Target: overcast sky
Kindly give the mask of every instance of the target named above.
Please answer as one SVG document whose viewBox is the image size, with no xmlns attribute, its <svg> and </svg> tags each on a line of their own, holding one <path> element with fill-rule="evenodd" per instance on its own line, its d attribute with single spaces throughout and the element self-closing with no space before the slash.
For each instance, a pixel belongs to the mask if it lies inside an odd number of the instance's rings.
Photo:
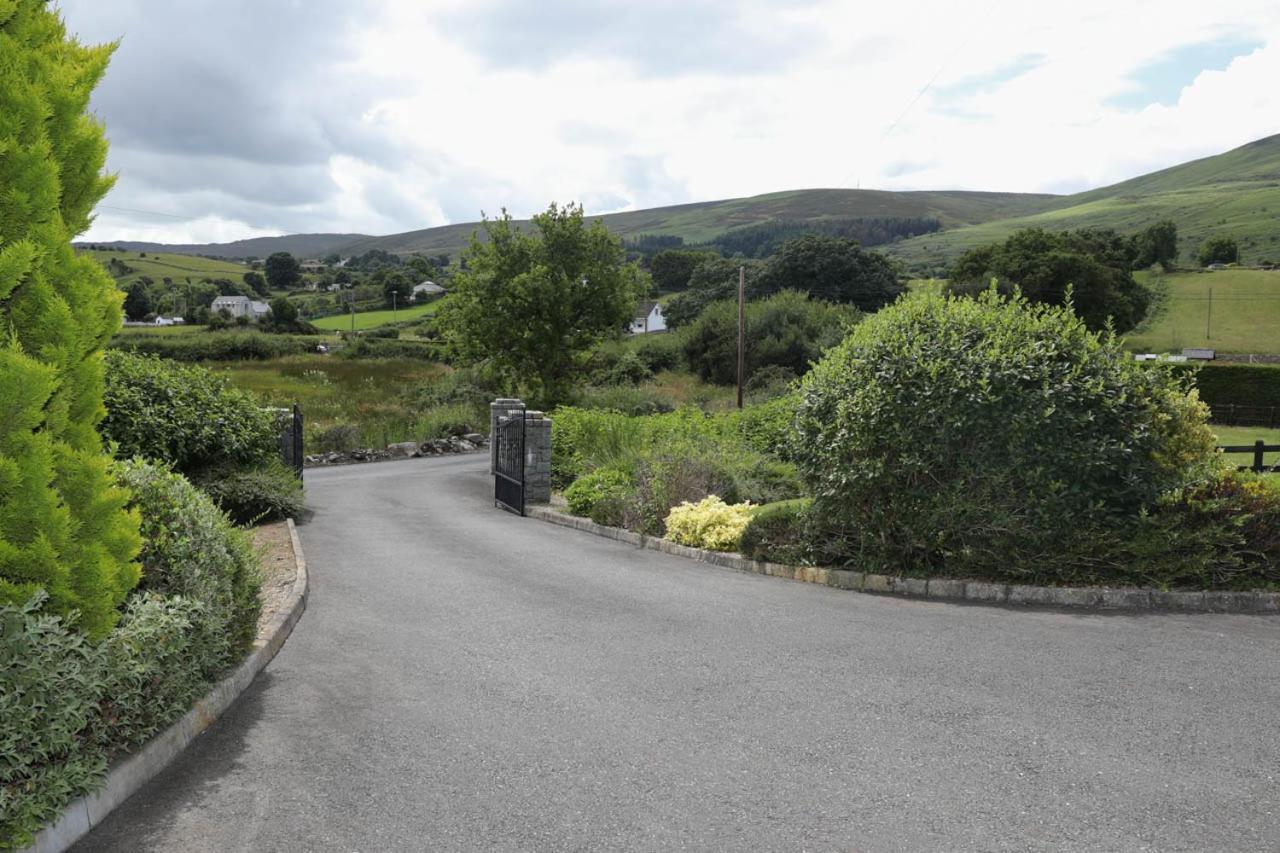
<svg viewBox="0 0 1280 853">
<path fill-rule="evenodd" d="M 87 238 L 206 242 L 292 232 L 390 233 L 474 219 L 503 207 L 524 216 L 553 201 L 581 201 L 591 214 L 810 187 L 1074 192 L 1224 150 L 1280 130 L 1280 5 L 1276 0 L 1005 2 L 798 0 L 778 2 L 506 0 L 59 0 L 69 30 L 87 42 L 121 41 L 92 105 L 112 140 L 109 167 L 120 175 Z"/>
</svg>

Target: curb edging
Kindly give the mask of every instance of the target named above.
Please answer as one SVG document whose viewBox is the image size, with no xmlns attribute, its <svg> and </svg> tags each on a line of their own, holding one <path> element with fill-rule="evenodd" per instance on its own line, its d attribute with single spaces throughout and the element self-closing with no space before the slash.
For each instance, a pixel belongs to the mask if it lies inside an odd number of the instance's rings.
<svg viewBox="0 0 1280 853">
<path fill-rule="evenodd" d="M 263 637 L 256 639 L 248 656 L 225 678 L 216 684 L 179 719 L 147 741 L 140 749 L 117 762 L 109 769 L 101 787 L 93 793 L 82 796 L 66 806 L 57 820 L 49 824 L 37 834 L 32 845 L 22 849 L 36 853 L 62 853 L 83 837 L 133 794 L 170 764 L 198 736 L 218 719 L 250 685 L 256 676 L 275 657 L 305 610 L 309 586 L 305 559 L 294 520 L 286 519 L 297 570 L 286 605 L 272 618 Z"/>
<path fill-rule="evenodd" d="M 1280 592 L 1176 591 L 1131 587 L 1052 587 L 997 583 L 951 578 L 910 578 L 828 568 L 792 566 L 752 560 L 737 554 L 700 549 L 596 523 L 588 519 L 565 514 L 545 505 L 526 507 L 526 516 L 640 547 L 740 571 L 872 594 L 995 605 L 1040 606 L 1137 611 L 1280 614 Z"/>
</svg>

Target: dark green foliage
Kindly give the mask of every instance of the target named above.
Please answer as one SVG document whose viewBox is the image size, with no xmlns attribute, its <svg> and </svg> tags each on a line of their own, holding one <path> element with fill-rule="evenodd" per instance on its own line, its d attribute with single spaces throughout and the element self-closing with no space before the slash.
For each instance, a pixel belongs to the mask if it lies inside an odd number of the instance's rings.
<svg viewBox="0 0 1280 853">
<path fill-rule="evenodd" d="M 140 280 L 132 283 L 127 290 L 123 305 L 126 316 L 129 320 L 140 321 L 153 311 L 146 285 Z"/>
<path fill-rule="evenodd" d="M 46 596 L 41 591 L 21 606 L 0 603 L 0 666 L 4 688 L 0 693 L 0 847 L 8 849 L 26 846 L 40 827 L 57 815 L 63 804 L 90 789 L 105 772 L 107 760 L 85 731 L 97 713 L 97 704 L 103 690 L 103 651 L 60 618 L 43 612 Z"/>
<path fill-rule="evenodd" d="M 759 286 L 761 293 L 775 293 L 785 290 L 797 291 L 826 302 L 851 305 L 865 312 L 873 312 L 896 299 L 904 290 L 891 263 L 881 254 L 863 251 L 854 240 L 822 236 L 807 236 L 785 242 L 769 260 Z"/>
<path fill-rule="evenodd" d="M 669 370 L 680 370 L 687 366 L 685 361 L 683 348 L 684 340 L 681 334 L 668 332 L 661 334 L 650 334 L 638 336 L 632 345 L 636 355 L 652 373 L 656 373 Z"/>
<path fill-rule="evenodd" d="M 820 236 L 838 238 L 866 246 L 886 244 L 901 239 L 934 232 L 941 229 L 941 222 L 935 217 L 831 217 L 803 220 L 773 220 L 734 228 L 713 239 L 711 243 L 724 255 L 765 258 L 775 253 L 784 243 L 805 236 Z"/>
<path fill-rule="evenodd" d="M 442 346 L 436 342 L 392 339 L 362 335 L 337 352 L 341 358 L 356 359 L 416 359 L 433 362 L 440 361 L 442 354 Z"/>
<path fill-rule="evenodd" d="M 634 495 L 635 484 L 630 473 L 615 469 L 598 469 L 576 480 L 565 492 L 568 509 L 572 514 L 587 517 L 599 524 L 619 527 L 623 522 L 625 507 Z"/>
<path fill-rule="evenodd" d="M 113 46 L 87 47 L 68 37 L 55 8 L 36 0 L 0 1 L 0 413 L 0 603 L 23 605 L 42 589 L 46 609 L 76 620 L 77 627 L 94 637 L 101 637 L 117 620 L 117 607 L 137 581 L 138 522 L 124 509 L 127 497 L 115 484 L 97 427 L 102 415 L 102 365 L 97 353 L 121 324 L 121 294 L 103 268 L 89 255 L 75 253 L 70 240 L 88 228 L 94 207 L 110 189 L 113 179 L 102 173 L 107 150 L 102 126 L 87 113 L 91 93 L 106 69 Z"/>
<path fill-rule="evenodd" d="M 741 553 L 750 559 L 792 565 L 800 565 L 809 562 L 811 536 L 807 528 L 809 511 L 813 501 L 808 498 L 799 498 L 761 505 L 755 512 L 739 543 Z"/>
<path fill-rule="evenodd" d="M 1236 240 L 1228 236 L 1220 235 L 1209 238 L 1202 243 L 1198 252 L 1197 259 L 1201 266 L 1207 266 L 1214 263 L 1230 264 L 1239 262 L 1239 250 Z"/>
<path fill-rule="evenodd" d="M 1069 291 L 1075 312 L 1094 330 L 1104 329 L 1110 320 L 1118 332 L 1129 331 L 1144 318 L 1151 296 L 1132 276 L 1132 246 L 1113 232 L 1098 230 L 1051 232 L 1036 227 L 1016 232 L 1003 242 L 971 250 L 962 255 L 949 273 L 952 293 L 971 294 L 984 292 L 994 278 L 1005 295 L 1017 288 L 1029 302 L 1051 305 L 1066 305 Z"/>
<path fill-rule="evenodd" d="M 303 489 L 295 474 L 277 460 L 259 466 L 208 470 L 197 475 L 196 484 L 237 524 L 245 525 L 281 520 L 299 515 L 306 508 Z"/>
<path fill-rule="evenodd" d="M 1094 571 L 1076 544 L 1087 529 L 1114 529 L 1154 506 L 1162 493 L 1193 481 L 1211 468 L 1213 439 L 1201 404 L 1190 398 L 1170 372 L 1135 362 L 1113 335 L 1093 333 L 1068 309 L 1003 299 L 990 290 L 975 299 L 922 295 L 903 301 L 863 322 L 803 380 L 793 455 L 815 499 L 814 513 L 828 523 L 843 555 L 871 571 L 972 575 L 1035 582 L 1052 570 L 1063 583 Z M 1079 554 L 1081 562 L 1072 564 L 1066 553 Z"/>
<path fill-rule="evenodd" d="M 1201 365 L 1190 363 L 1168 363 L 1167 368 L 1179 375 L 1192 374 L 1201 400 L 1214 409 L 1215 417 L 1225 416 L 1230 406 L 1260 407 L 1280 407 L 1280 365 L 1249 364 L 1214 362 Z"/>
<path fill-rule="evenodd" d="M 673 329 L 687 325 L 697 318 L 708 305 L 718 301 L 737 298 L 740 267 L 744 270 L 745 283 L 744 288 L 748 299 L 765 295 L 759 284 L 764 270 L 764 265 L 757 261 L 734 260 L 711 256 L 697 265 L 690 278 L 687 290 L 674 297 L 664 306 L 663 314 L 668 326 Z"/>
<path fill-rule="evenodd" d="M 268 360 L 290 355 L 303 354 L 315 351 L 316 341 L 305 337 L 284 335 L 270 335 L 257 332 L 209 332 L 183 335 L 135 334 L 117 336 L 110 341 L 110 349 L 142 354 L 154 354 L 170 360 L 186 362 L 205 361 Z"/>
<path fill-rule="evenodd" d="M 1135 269 L 1143 269 L 1158 263 L 1166 270 L 1176 267 L 1177 253 L 1177 225 L 1172 221 L 1164 219 L 1132 237 L 1133 256 L 1132 265 Z"/>
<path fill-rule="evenodd" d="M 270 255 L 264 263 L 264 268 L 266 280 L 272 290 L 290 290 L 299 286 L 302 282 L 301 265 L 289 252 L 277 252 Z"/>
<path fill-rule="evenodd" d="M 103 437 L 116 445 L 119 458 L 139 456 L 165 463 L 184 473 L 192 473 L 211 466 L 253 466 L 266 462 L 278 451 L 278 432 L 274 416 L 247 393 L 231 386 L 225 378 L 203 367 L 170 362 L 154 357 L 109 351 L 106 358 L 107 367 L 106 402 L 108 414 L 102 425 Z"/>
<path fill-rule="evenodd" d="M 360 437 L 360 428 L 353 424 L 335 424 L 318 432 L 314 439 L 315 446 L 324 453 L 332 451 L 341 452 L 355 449 L 359 447 Z"/>
<path fill-rule="evenodd" d="M 812 300 L 797 292 L 783 292 L 746 306 L 745 367 L 748 378 L 764 367 L 778 366 L 788 369 L 795 375 L 803 374 L 825 349 L 839 341 L 849 325 L 856 321 L 857 313 L 846 306 L 836 306 Z M 689 328 L 685 338 L 685 355 L 691 369 L 704 380 L 721 384 L 733 384 L 736 380 L 737 366 L 738 312 L 736 302 L 722 301 L 709 306 Z"/>
<path fill-rule="evenodd" d="M 726 503 L 737 503 L 745 499 L 741 495 L 730 464 L 713 450 L 686 445 L 654 448 L 635 462 L 635 491 L 623 508 L 623 525 L 628 529 L 648 535 L 663 535 L 666 531 L 665 521 L 671 509 L 685 502 L 695 503 L 710 495 L 716 495 Z"/>
<path fill-rule="evenodd" d="M 267 281 L 261 273 L 254 271 L 249 271 L 243 274 L 243 280 L 246 286 L 256 295 L 260 297 L 266 297 L 270 293 Z"/>
<path fill-rule="evenodd" d="M 649 269 L 655 291 L 662 293 L 685 290 L 696 267 L 711 255 L 707 251 L 675 249 L 668 249 L 653 256 L 649 263 Z"/>
</svg>

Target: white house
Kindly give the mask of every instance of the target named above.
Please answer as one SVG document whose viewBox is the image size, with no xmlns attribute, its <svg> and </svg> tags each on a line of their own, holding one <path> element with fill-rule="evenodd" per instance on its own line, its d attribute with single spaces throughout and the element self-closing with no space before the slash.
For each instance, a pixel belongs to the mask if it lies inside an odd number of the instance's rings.
<svg viewBox="0 0 1280 853">
<path fill-rule="evenodd" d="M 431 281 L 424 281 L 414 286 L 412 293 L 412 297 L 415 302 L 422 301 L 442 295 L 447 292 L 445 288 Z"/>
<path fill-rule="evenodd" d="M 210 309 L 211 313 L 217 313 L 225 311 L 233 318 L 246 317 L 255 321 L 261 319 L 270 313 L 269 305 L 264 302 L 251 300 L 247 297 L 242 295 L 233 296 L 218 296 L 212 303 Z"/>
<path fill-rule="evenodd" d="M 233 296 L 217 296 L 210 307 L 211 314 L 225 311 L 232 317 L 251 316 L 251 301 L 248 297 L 241 295 Z"/>
<path fill-rule="evenodd" d="M 666 332 L 667 328 L 660 303 L 653 301 L 642 301 L 638 306 L 629 330 L 631 335 L 661 332 Z"/>
</svg>

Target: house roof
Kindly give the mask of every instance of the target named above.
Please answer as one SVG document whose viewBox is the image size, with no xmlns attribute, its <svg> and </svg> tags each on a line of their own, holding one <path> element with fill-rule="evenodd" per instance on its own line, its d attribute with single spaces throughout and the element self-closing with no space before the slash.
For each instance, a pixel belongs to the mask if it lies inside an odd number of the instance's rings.
<svg viewBox="0 0 1280 853">
<path fill-rule="evenodd" d="M 237 304 L 250 302 L 249 298 L 243 295 L 225 296 L 226 295 L 216 297 L 213 304 Z"/>
<path fill-rule="evenodd" d="M 413 293 L 419 293 L 438 294 L 445 293 L 446 289 L 436 283 L 429 281 L 424 281 L 414 286 Z"/>
<path fill-rule="evenodd" d="M 634 316 L 635 321 L 643 321 L 647 319 L 655 307 L 659 306 L 659 302 L 655 300 L 645 300 L 638 303 Z"/>
</svg>

